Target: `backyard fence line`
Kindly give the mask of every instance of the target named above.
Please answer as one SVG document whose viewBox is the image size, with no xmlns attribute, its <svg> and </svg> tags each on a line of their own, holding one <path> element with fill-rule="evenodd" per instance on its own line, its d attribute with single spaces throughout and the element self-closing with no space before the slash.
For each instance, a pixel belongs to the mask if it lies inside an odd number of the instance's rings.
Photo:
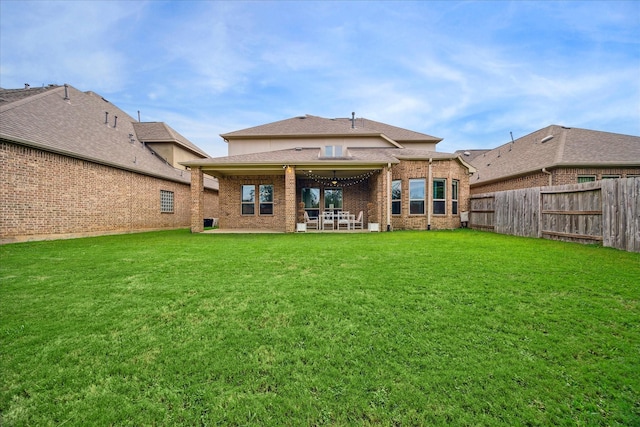
<svg viewBox="0 0 640 427">
<path fill-rule="evenodd" d="M 472 195 L 470 202 L 470 228 L 491 231 L 498 233 L 585 243 L 601 243 L 605 246 L 632 252 L 640 252 L 640 177 L 609 179 L 587 183 L 522 189 Z"/>
</svg>

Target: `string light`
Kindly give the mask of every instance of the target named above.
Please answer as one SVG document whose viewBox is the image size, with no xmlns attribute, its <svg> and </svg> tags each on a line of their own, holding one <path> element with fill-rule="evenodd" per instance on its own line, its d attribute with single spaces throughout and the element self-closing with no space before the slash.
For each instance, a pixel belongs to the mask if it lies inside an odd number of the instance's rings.
<svg viewBox="0 0 640 427">
<path fill-rule="evenodd" d="M 317 175 L 309 171 L 305 172 L 308 178 L 312 180 L 325 186 L 335 186 L 346 187 L 356 185 L 366 181 L 376 173 L 380 172 L 380 170 L 374 170 L 358 175 L 350 177 L 336 177 L 334 173 L 334 177 L 329 177 Z M 336 181 L 335 183 L 331 181 Z"/>
</svg>

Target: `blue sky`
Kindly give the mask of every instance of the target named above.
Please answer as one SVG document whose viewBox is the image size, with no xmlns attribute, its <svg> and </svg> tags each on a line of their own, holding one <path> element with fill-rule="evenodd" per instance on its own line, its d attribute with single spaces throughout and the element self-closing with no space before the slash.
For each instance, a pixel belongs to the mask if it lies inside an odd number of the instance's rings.
<svg viewBox="0 0 640 427">
<path fill-rule="evenodd" d="M 136 118 L 140 109 L 142 121 L 164 121 L 213 156 L 226 156 L 227 148 L 219 134 L 306 114 L 328 117 L 349 117 L 354 110 L 356 115 L 444 138 L 437 151 L 452 152 L 458 149 L 492 148 L 519 137 L 551 124 L 640 135 L 640 1 L 443 1 L 317 1 L 186 1 L 174 2 L 152 1 L 28 1 L 0 0 L 0 87 L 13 88 L 67 83 L 83 91 L 95 91 Z"/>
</svg>

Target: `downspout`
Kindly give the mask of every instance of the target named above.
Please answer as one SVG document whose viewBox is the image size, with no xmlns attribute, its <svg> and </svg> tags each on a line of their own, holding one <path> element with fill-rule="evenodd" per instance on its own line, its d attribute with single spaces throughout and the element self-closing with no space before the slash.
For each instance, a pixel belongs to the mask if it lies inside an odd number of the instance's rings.
<svg viewBox="0 0 640 427">
<path fill-rule="evenodd" d="M 391 167 L 391 163 L 388 163 L 387 168 L 387 197 L 386 195 L 387 226 L 386 230 L 391 232 L 391 210 L 392 212 L 391 199 L 392 196 L 391 191 L 391 184 L 392 178 Z"/>
<path fill-rule="evenodd" d="M 553 177 L 552 173 L 546 170 L 546 168 L 542 168 L 542 172 L 548 175 L 548 185 L 551 186 L 553 185 L 552 181 L 552 177 Z"/>
<path fill-rule="evenodd" d="M 430 200 L 431 191 L 432 187 L 432 158 L 429 158 L 428 177 L 428 182 L 426 190 L 427 213 L 427 230 L 431 230 L 431 222 L 432 204 Z"/>
</svg>

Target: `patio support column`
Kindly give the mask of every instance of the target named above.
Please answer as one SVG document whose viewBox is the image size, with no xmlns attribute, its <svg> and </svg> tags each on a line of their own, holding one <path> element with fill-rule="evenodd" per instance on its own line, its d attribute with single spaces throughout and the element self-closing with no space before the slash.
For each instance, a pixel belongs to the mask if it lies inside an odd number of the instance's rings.
<svg viewBox="0 0 640 427">
<path fill-rule="evenodd" d="M 295 167 L 287 165 L 285 169 L 285 174 L 284 178 L 285 182 L 285 232 L 290 233 L 295 232 L 295 229 L 297 220 L 296 215 L 297 215 L 296 206 L 296 184 Z"/>
<path fill-rule="evenodd" d="M 191 233 L 199 233 L 204 231 L 204 185 L 203 172 L 200 167 L 192 167 L 191 172 Z"/>
<path fill-rule="evenodd" d="M 427 202 L 427 230 L 431 230 L 431 221 L 433 198 L 433 193 L 432 195 L 433 190 L 432 167 L 432 158 L 429 158 L 428 169 L 428 176 L 426 192 L 427 198 L 426 196 Z"/>
<path fill-rule="evenodd" d="M 392 193 L 391 189 L 392 183 L 392 175 L 391 164 L 389 163 L 386 170 L 386 189 L 385 194 L 386 222 L 386 231 L 391 231 L 392 202 Z"/>
</svg>

